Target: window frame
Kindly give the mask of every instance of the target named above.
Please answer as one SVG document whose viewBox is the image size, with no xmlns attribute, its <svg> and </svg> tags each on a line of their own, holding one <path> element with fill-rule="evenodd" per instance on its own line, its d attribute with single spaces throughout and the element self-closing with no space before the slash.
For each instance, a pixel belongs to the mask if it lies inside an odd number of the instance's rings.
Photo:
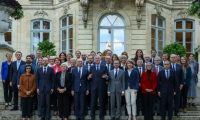
<svg viewBox="0 0 200 120">
<path fill-rule="evenodd" d="M 49 33 L 49 42 L 53 41 L 52 40 L 51 35 L 52 35 L 51 31 L 52 33 L 52 22 L 50 20 L 42 19 L 34 19 L 36 20 L 32 20 L 31 23 L 31 53 L 33 53 L 33 33 L 36 32 L 40 33 L 40 42 L 43 42 L 43 37 L 42 33 Z M 50 29 L 49 30 L 43 29 L 43 21 L 46 21 L 50 23 Z M 33 23 L 36 21 L 40 21 L 40 29 L 33 29 Z"/>
<path fill-rule="evenodd" d="M 191 52 L 187 52 L 186 50 L 186 53 L 194 53 L 194 48 L 195 44 L 194 46 L 195 42 L 195 21 L 190 19 L 182 19 L 180 20 L 175 20 L 174 23 L 174 42 L 176 42 L 176 33 L 183 33 L 183 37 L 182 35 L 183 39 L 183 45 L 186 49 L 186 43 L 191 43 L 192 47 L 193 48 Z M 187 32 L 191 32 L 192 34 L 192 38 L 191 42 L 186 42 L 186 34 Z M 186 29 L 186 21 L 189 21 L 193 23 L 193 29 Z M 176 29 L 176 23 L 179 22 L 182 21 L 182 29 Z"/>
<path fill-rule="evenodd" d="M 69 29 L 71 29 L 71 27 L 73 31 L 73 22 L 70 26 L 69 23 L 69 18 L 71 15 L 74 20 L 73 15 L 70 14 L 70 15 L 65 16 L 60 19 L 60 51 L 62 52 L 69 53 L 70 51 L 71 50 L 73 51 L 73 47 L 72 45 L 72 49 L 70 49 L 69 48 L 69 39 L 70 41 L 69 34 Z M 63 42 L 62 37 L 62 31 L 65 30 L 66 30 L 66 34 L 67 32 L 66 37 L 66 50 L 62 50 L 62 40 Z M 67 22 L 66 20 L 67 24 L 67 26 L 63 27 L 62 26 L 62 20 L 65 19 L 67 18 Z M 74 35 L 72 38 L 72 43 L 74 40 Z"/>
<path fill-rule="evenodd" d="M 113 47 L 114 43 L 113 41 L 114 39 L 114 29 L 124 29 L 124 42 L 119 42 L 124 44 L 124 50 L 121 52 L 126 51 L 126 26 L 125 21 L 123 17 L 121 15 L 117 14 L 108 13 L 108 14 L 103 15 L 99 21 L 98 28 L 98 51 L 102 52 L 100 50 L 101 45 L 100 47 L 100 43 L 108 43 L 106 42 L 101 42 L 100 39 L 100 31 L 101 29 L 105 29 L 106 30 L 111 29 L 111 46 L 110 50 L 112 50 L 114 55 L 114 46 Z M 105 18 L 109 15 L 115 15 L 120 18 L 121 18 L 122 22 L 123 20 L 124 26 L 112 26 L 114 25 L 108 26 L 102 26 L 100 25 L 104 18 Z M 113 22 L 114 24 L 117 19 L 116 17 L 116 20 Z M 105 57 L 104 55 L 103 57 Z M 119 56 L 120 58 L 120 55 Z"/>
</svg>

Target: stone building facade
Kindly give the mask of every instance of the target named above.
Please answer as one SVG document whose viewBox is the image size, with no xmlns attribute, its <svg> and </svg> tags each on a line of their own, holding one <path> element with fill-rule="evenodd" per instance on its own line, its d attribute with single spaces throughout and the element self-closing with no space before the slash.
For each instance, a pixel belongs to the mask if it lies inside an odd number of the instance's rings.
<svg viewBox="0 0 200 120">
<path fill-rule="evenodd" d="M 177 42 L 183 45 L 187 48 L 187 53 L 195 53 L 194 49 L 200 44 L 199 36 L 200 22 L 197 18 L 189 17 L 187 15 L 186 9 L 190 4 L 192 0 L 18 0 L 23 8 L 25 16 L 20 21 L 12 20 L 13 25 L 6 35 L 6 40 L 11 43 L 14 49 L 18 51 L 22 51 L 23 55 L 27 55 L 36 51 L 38 42 L 46 40 L 53 42 L 56 46 L 57 55 L 63 51 L 67 53 L 71 51 L 74 55 L 76 50 L 79 50 L 88 54 L 92 51 L 99 51 L 103 52 L 107 49 L 111 49 L 120 56 L 122 51 L 127 51 L 130 57 L 134 57 L 137 49 L 142 49 L 145 54 L 150 54 L 151 49 L 157 49 L 159 57 L 162 53 L 162 50 L 164 46 L 174 42 Z"/>
</svg>

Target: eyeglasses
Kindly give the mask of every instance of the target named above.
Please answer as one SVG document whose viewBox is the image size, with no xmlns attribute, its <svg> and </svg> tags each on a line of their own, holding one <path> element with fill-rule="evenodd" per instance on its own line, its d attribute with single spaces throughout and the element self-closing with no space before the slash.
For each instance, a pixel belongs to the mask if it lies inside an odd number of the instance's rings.
<svg viewBox="0 0 200 120">
<path fill-rule="evenodd" d="M 30 68 L 25 68 L 28 69 L 32 69 Z"/>
</svg>

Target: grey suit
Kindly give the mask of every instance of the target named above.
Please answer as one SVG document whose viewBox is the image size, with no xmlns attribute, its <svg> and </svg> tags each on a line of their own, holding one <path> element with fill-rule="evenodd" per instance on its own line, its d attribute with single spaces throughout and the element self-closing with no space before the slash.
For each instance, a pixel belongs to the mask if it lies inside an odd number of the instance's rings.
<svg viewBox="0 0 200 120">
<path fill-rule="evenodd" d="M 123 70 L 119 69 L 117 70 L 118 72 L 116 80 L 115 77 L 115 73 L 114 75 L 115 68 L 113 71 L 112 69 L 109 73 L 109 78 L 110 80 L 108 82 L 108 93 L 110 93 L 110 97 L 111 111 L 111 117 L 115 117 L 115 97 L 116 95 L 117 109 L 116 114 L 116 118 L 119 118 L 121 114 L 121 97 L 122 91 L 124 94 L 125 88 L 125 72 Z"/>
<path fill-rule="evenodd" d="M 160 102 L 160 98 L 157 93 L 156 94 L 153 105 L 153 112 L 154 114 L 156 110 L 157 113 L 161 113 L 160 110 L 161 103 Z M 160 65 L 158 66 L 159 72 L 166 69 L 163 68 L 165 67 L 163 67 Z M 153 65 L 153 72 L 156 72 L 157 75 L 156 67 L 157 66 Z M 160 85 L 160 84 L 159 83 L 159 85 Z M 157 90 L 156 89 L 156 91 L 157 91 Z"/>
</svg>

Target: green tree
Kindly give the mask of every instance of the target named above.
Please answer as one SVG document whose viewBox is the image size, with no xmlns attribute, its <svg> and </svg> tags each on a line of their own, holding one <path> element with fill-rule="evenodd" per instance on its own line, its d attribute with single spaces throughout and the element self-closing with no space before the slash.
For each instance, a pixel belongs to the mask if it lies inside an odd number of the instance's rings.
<svg viewBox="0 0 200 120">
<path fill-rule="evenodd" d="M 198 47 L 194 49 L 195 53 L 195 57 L 194 55 L 195 61 L 199 62 L 198 61 L 198 53 L 196 51 L 200 46 L 199 44 Z"/>
<path fill-rule="evenodd" d="M 185 56 L 186 54 L 186 48 L 182 45 L 175 42 L 176 43 L 172 43 L 168 45 L 167 45 L 163 48 L 163 52 L 166 52 L 168 54 L 168 58 L 170 58 L 170 55 L 173 54 L 179 54 L 181 56 Z"/>
<path fill-rule="evenodd" d="M 43 57 L 47 56 L 46 55 L 46 54 L 55 55 L 56 55 L 56 52 L 54 48 L 56 47 L 54 44 L 54 43 L 47 41 L 42 41 L 44 42 L 39 42 L 38 45 L 38 50 L 41 50 L 43 53 Z"/>
</svg>

